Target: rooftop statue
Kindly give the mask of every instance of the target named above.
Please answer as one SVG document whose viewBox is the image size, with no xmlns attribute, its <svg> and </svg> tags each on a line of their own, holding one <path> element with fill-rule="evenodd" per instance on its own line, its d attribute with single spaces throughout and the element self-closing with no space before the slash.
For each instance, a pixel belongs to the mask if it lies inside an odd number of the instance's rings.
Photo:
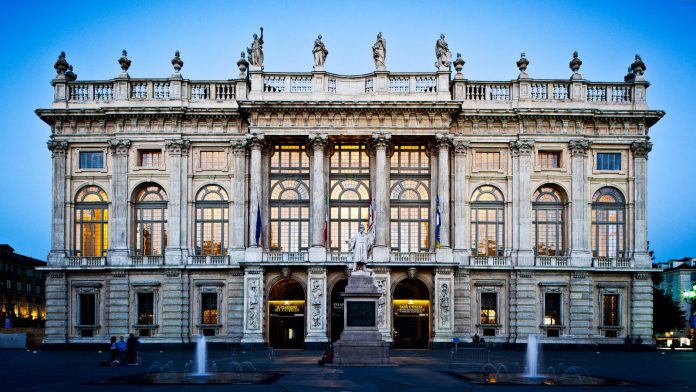
<svg viewBox="0 0 696 392">
<path fill-rule="evenodd" d="M 375 43 L 372 48 L 373 50 L 373 57 L 375 62 L 375 66 L 377 70 L 385 70 L 386 48 L 386 41 L 382 36 L 382 32 L 379 32 Z"/>
<path fill-rule="evenodd" d="M 253 41 L 250 48 L 246 48 L 249 56 L 249 63 L 253 66 L 263 69 L 264 54 L 263 53 L 263 27 L 260 27 L 260 36 L 254 33 L 253 36 Z"/>
<path fill-rule="evenodd" d="M 445 40 L 445 35 L 441 34 L 439 39 L 436 42 L 435 50 L 436 56 L 437 61 L 435 65 L 440 70 L 449 70 L 451 62 L 451 52 L 449 51 L 447 42 Z"/>
<path fill-rule="evenodd" d="M 322 41 L 322 36 L 318 34 L 318 37 L 315 41 L 313 50 L 312 50 L 314 58 L 314 65 L 315 69 L 323 67 L 324 63 L 329 52 Z"/>
<path fill-rule="evenodd" d="M 358 229 L 358 233 L 348 240 L 346 241 L 348 244 L 348 248 L 353 254 L 353 262 L 352 271 L 364 270 L 366 272 L 370 271 L 364 266 L 367 262 L 369 249 L 373 247 L 375 240 L 375 230 L 370 230 L 366 235 L 364 225 L 360 224 Z"/>
</svg>

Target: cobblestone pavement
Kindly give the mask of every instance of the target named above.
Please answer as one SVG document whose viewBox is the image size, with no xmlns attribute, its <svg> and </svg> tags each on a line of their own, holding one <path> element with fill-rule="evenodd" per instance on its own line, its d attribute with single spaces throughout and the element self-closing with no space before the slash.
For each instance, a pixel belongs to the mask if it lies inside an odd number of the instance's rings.
<svg viewBox="0 0 696 392">
<path fill-rule="evenodd" d="M 449 352 L 444 350 L 430 351 L 392 351 L 392 359 L 396 367 L 320 367 L 316 363 L 322 353 L 318 351 L 278 351 L 275 359 L 269 360 L 263 351 L 245 351 L 237 350 L 210 350 L 209 357 L 221 371 L 229 370 L 238 363 L 249 362 L 259 370 L 286 372 L 277 381 L 267 385 L 139 385 L 136 390 L 151 391 L 207 390 L 292 391 L 434 391 L 519 391 L 548 390 L 549 387 L 529 387 L 494 385 L 474 385 L 449 375 Z M 182 371 L 188 361 L 193 359 L 193 350 L 149 350 L 145 347 L 142 366 L 103 367 L 98 363 L 107 357 L 107 353 L 94 350 L 46 351 L 0 350 L 0 365 L 4 376 L 0 386 L 1 392 L 20 391 L 130 391 L 134 387 L 126 385 L 103 384 L 107 380 L 148 372 L 154 362 L 164 365 L 170 361 L 177 371 Z M 568 387 L 557 386 L 550 389 L 570 391 L 675 391 L 696 389 L 696 353 L 687 351 L 624 352 L 606 351 L 552 351 L 543 353 L 544 366 L 566 367 L 581 366 L 591 375 L 630 381 L 639 384 L 634 386 Z M 505 364 L 510 370 L 523 368 L 525 352 L 520 351 L 492 351 L 491 362 Z M 464 372 L 462 368 L 454 368 L 454 372 Z"/>
</svg>

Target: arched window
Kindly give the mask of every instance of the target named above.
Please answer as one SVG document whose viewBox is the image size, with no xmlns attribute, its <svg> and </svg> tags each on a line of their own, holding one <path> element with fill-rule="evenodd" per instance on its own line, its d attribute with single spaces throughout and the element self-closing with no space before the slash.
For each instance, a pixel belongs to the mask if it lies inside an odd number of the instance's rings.
<svg viewBox="0 0 696 392">
<path fill-rule="evenodd" d="M 391 159 L 390 174 L 391 178 L 390 201 L 390 220 L 391 250 L 397 252 L 425 252 L 429 250 L 429 226 L 430 194 L 429 190 L 430 180 L 430 162 L 425 146 L 396 145 Z"/>
<path fill-rule="evenodd" d="M 223 188 L 217 185 L 209 185 L 202 188 L 198 193 L 196 200 L 195 250 L 197 255 L 221 255 L 226 254 L 227 248 L 227 243 L 226 238 L 229 232 L 229 209 L 228 196 Z"/>
<path fill-rule="evenodd" d="M 351 236 L 358 232 L 358 225 L 362 224 L 367 228 L 369 211 L 369 158 L 366 153 L 364 145 L 352 144 L 340 144 L 335 146 L 334 153 L 331 158 L 330 175 L 330 228 L 329 249 L 336 251 L 348 252 L 348 246 L 346 242 Z"/>
<path fill-rule="evenodd" d="M 476 189 L 473 194 L 471 200 L 471 239 L 472 255 L 477 256 L 503 256 L 504 248 L 504 200 L 502 194 L 496 187 L 485 185 Z"/>
<path fill-rule="evenodd" d="M 167 243 L 167 199 L 166 194 L 162 188 L 155 184 L 149 184 L 140 188 L 136 195 L 134 205 L 134 228 L 135 254 L 141 256 L 157 256 L 163 254 Z"/>
<path fill-rule="evenodd" d="M 289 252 L 307 251 L 309 236 L 309 189 L 305 181 L 289 179 L 275 181 L 271 191 L 270 203 L 271 207 L 271 237 L 270 241 L 271 250 Z"/>
<path fill-rule="evenodd" d="M 78 257 L 101 257 L 106 256 L 106 252 L 108 245 L 108 201 L 106 193 L 99 186 L 87 186 L 82 188 L 75 198 L 74 254 Z"/>
<path fill-rule="evenodd" d="M 556 188 L 549 185 L 545 185 L 537 189 L 532 198 L 532 207 L 533 211 L 532 220 L 532 243 L 534 251 L 536 255 L 552 256 L 560 256 L 564 254 L 564 246 L 565 242 L 564 227 L 565 218 L 564 207 L 564 199 L 561 194 Z"/>
<path fill-rule="evenodd" d="M 612 187 L 603 187 L 596 191 L 593 196 L 592 211 L 592 248 L 594 257 L 624 257 L 625 251 L 625 200 L 620 191 Z"/>
</svg>

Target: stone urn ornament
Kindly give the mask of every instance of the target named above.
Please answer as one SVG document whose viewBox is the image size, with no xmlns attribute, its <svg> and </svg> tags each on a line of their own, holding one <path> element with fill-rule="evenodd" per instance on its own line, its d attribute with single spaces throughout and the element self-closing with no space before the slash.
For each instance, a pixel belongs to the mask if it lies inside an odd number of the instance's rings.
<svg viewBox="0 0 696 392">
<path fill-rule="evenodd" d="M 122 70 L 121 74 L 127 76 L 127 72 L 129 69 L 131 65 L 131 61 L 127 56 L 127 52 L 124 48 L 124 50 L 122 50 L 122 55 L 118 60 L 118 62 Z"/>
<path fill-rule="evenodd" d="M 245 53 L 242 51 L 240 54 L 240 58 L 236 63 L 238 67 L 240 72 L 238 76 L 239 79 L 245 79 L 247 75 L 247 71 L 249 66 L 249 62 L 247 61 L 245 57 Z"/>
<path fill-rule="evenodd" d="M 54 65 L 54 68 L 59 76 L 64 75 L 67 70 L 68 70 L 69 64 L 66 59 L 66 55 L 64 51 L 61 51 L 57 60 Z"/>
<path fill-rule="evenodd" d="M 174 57 L 171 61 L 171 63 L 174 69 L 174 75 L 179 75 L 184 63 L 181 59 L 179 50 L 176 50 L 175 53 Z"/>
<path fill-rule="evenodd" d="M 642 60 L 640 55 L 636 53 L 635 57 L 635 61 L 631 64 L 631 69 L 633 73 L 637 76 L 641 76 L 643 75 L 645 70 L 647 69 L 645 64 Z"/>
<path fill-rule="evenodd" d="M 453 62 L 456 73 L 455 77 L 458 78 L 463 78 L 462 70 L 464 65 L 465 65 L 465 62 L 461 56 L 461 52 L 457 52 L 457 56 L 454 62 Z"/>
<path fill-rule="evenodd" d="M 528 60 L 525 56 L 525 52 L 523 50 L 520 55 L 520 59 L 515 63 L 520 71 L 519 79 L 520 78 L 528 78 L 528 73 L 527 75 L 526 70 L 530 62 Z"/>
<path fill-rule="evenodd" d="M 65 73 L 65 76 L 66 80 L 71 81 L 71 82 L 76 80 L 78 75 L 73 72 L 73 66 L 69 64 L 68 69 Z"/>
</svg>

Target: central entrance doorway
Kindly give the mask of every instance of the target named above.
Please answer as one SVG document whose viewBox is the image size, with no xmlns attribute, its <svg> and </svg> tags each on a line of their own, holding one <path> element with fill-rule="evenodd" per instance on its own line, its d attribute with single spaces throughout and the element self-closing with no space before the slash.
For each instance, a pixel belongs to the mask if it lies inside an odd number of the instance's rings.
<svg viewBox="0 0 696 392">
<path fill-rule="evenodd" d="M 430 299 L 429 291 L 425 284 L 417 279 L 407 279 L 398 283 L 395 288 L 393 298 L 393 307 L 392 311 L 393 317 L 393 340 L 395 348 L 427 349 L 429 344 L 430 334 Z"/>
<path fill-rule="evenodd" d="M 303 288 L 298 281 L 290 279 L 287 279 L 276 282 L 270 290 L 268 303 L 269 325 L 269 344 L 275 348 L 303 348 L 305 333 L 305 293 Z"/>
<path fill-rule="evenodd" d="M 345 291 L 348 281 L 347 279 L 341 279 L 334 286 L 331 293 L 331 317 L 330 334 L 332 343 L 339 339 L 344 327 L 344 299 L 341 293 Z"/>
</svg>

